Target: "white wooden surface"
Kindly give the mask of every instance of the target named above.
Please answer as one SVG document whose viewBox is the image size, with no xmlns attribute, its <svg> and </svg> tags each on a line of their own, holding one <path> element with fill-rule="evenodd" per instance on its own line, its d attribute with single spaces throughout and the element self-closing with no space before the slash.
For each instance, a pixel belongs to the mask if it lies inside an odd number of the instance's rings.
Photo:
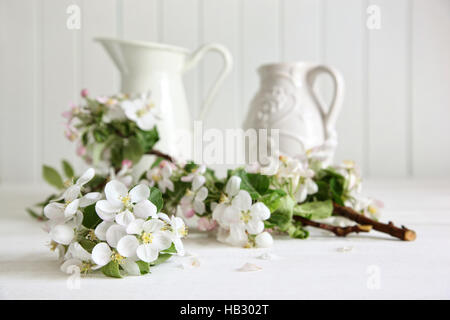
<svg viewBox="0 0 450 320">
<path fill-rule="evenodd" d="M 383 200 L 386 206 L 382 217 L 383 221 L 393 220 L 417 231 L 417 239 L 413 242 L 402 242 L 376 232 L 340 239 L 326 233 L 313 231 L 309 240 L 299 240 L 277 237 L 273 248 L 268 251 L 278 259 L 264 261 L 258 258 L 267 250 L 233 248 L 216 242 L 214 238 L 193 235 L 185 241 L 185 250 L 198 256 L 201 265 L 197 268 L 180 269 L 180 260 L 173 260 L 152 269 L 152 274 L 140 277 L 128 277 L 120 280 L 107 278 L 100 274 L 81 278 L 79 289 L 70 289 L 73 279 L 59 270 L 55 255 L 47 248 L 48 236 L 41 228 L 41 224 L 27 217 L 23 211 L 24 206 L 38 199 L 46 190 L 20 186 L 7 189 L 0 187 L 0 201 L 3 205 L 0 215 L 0 299 L 187 299 L 282 299 L 450 299 L 450 251 L 450 181 L 399 180 L 389 180 L 367 181 L 364 191 Z M 246 263 L 253 263 L 263 268 L 257 272 L 240 272 L 236 270 Z M 350 252 L 341 252 L 343 248 L 351 248 Z"/>
<path fill-rule="evenodd" d="M 347 90 L 343 111 L 338 121 L 340 142 L 336 159 L 354 159 L 360 164 L 366 177 L 450 177 L 450 89 L 450 72 L 448 61 L 450 54 L 450 2 L 446 0 L 366 0 L 135 0 L 37 0 L 0 0 L 1 61 L 0 84 L 0 183 L 22 182 L 39 183 L 41 163 L 57 164 L 62 157 L 75 160 L 74 146 L 64 139 L 61 113 L 72 102 L 78 102 L 80 89 L 86 87 L 94 94 L 109 94 L 118 91 L 118 74 L 100 46 L 92 42 L 92 37 L 101 35 L 165 42 L 194 49 L 205 42 L 216 41 L 224 43 L 234 55 L 235 68 L 226 82 L 206 123 L 208 127 L 229 128 L 241 126 L 249 103 L 258 85 L 256 69 L 261 63 L 281 61 L 310 60 L 333 64 L 344 74 Z M 186 75 L 186 87 L 192 114 L 197 115 L 201 103 L 219 68 L 220 58 L 211 53 L 200 66 Z M 81 30 L 67 30 L 66 25 L 68 4 L 78 4 L 81 9 Z M 381 11 L 381 30 L 366 29 L 367 8 L 371 4 L 378 5 Z M 329 88 L 323 79 L 324 94 L 329 96 Z"/>
</svg>

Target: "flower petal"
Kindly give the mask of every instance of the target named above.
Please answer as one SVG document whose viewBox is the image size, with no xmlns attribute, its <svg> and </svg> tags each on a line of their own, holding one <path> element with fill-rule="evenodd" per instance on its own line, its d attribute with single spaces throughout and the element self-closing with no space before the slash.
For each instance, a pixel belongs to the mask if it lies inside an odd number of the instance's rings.
<svg viewBox="0 0 450 320">
<path fill-rule="evenodd" d="M 299 202 L 301 203 L 305 201 L 307 197 L 307 189 L 305 185 L 303 184 L 299 186 L 297 192 L 295 194 L 295 199 Z"/>
<path fill-rule="evenodd" d="M 257 219 L 250 219 L 246 224 L 246 229 L 249 234 L 257 234 L 261 233 L 264 229 L 264 224 L 261 220 Z"/>
<path fill-rule="evenodd" d="M 102 198 L 102 194 L 98 192 L 90 192 L 83 196 L 80 200 L 79 206 L 83 208 L 84 207 L 88 206 L 98 201 Z"/>
<path fill-rule="evenodd" d="M 203 201 L 207 198 L 208 194 L 208 189 L 205 187 L 201 187 L 198 191 L 195 197 L 195 199 L 199 201 Z"/>
<path fill-rule="evenodd" d="M 255 241 L 256 247 L 261 248 L 267 248 L 272 247 L 273 243 L 273 239 L 270 233 L 266 232 L 262 232 L 262 233 L 258 235 L 255 237 Z"/>
<path fill-rule="evenodd" d="M 148 244 L 141 244 L 137 249 L 137 255 L 142 261 L 150 263 L 157 259 L 158 255 L 159 254 L 157 249 Z"/>
<path fill-rule="evenodd" d="M 196 199 L 193 203 L 193 208 L 195 212 L 199 214 L 203 214 L 205 211 L 205 204 L 203 202 Z"/>
<path fill-rule="evenodd" d="M 144 200 L 139 202 L 134 206 L 134 213 L 137 218 L 147 219 L 149 217 L 156 217 L 157 209 L 155 205 L 147 199 Z"/>
<path fill-rule="evenodd" d="M 88 182 L 95 176 L 95 170 L 92 168 L 90 168 L 86 170 L 80 178 L 76 181 L 76 185 L 81 186 L 85 185 Z"/>
<path fill-rule="evenodd" d="M 68 251 L 71 255 L 73 258 L 78 259 L 82 261 L 89 261 L 91 258 L 91 254 L 82 247 L 79 242 L 75 242 L 70 244 Z"/>
<path fill-rule="evenodd" d="M 103 242 L 101 242 L 94 247 L 92 251 L 92 259 L 97 265 L 102 266 L 106 265 L 107 264 L 111 261 L 112 250 L 110 248 L 107 243 Z"/>
<path fill-rule="evenodd" d="M 130 198 L 132 203 L 137 203 L 142 201 L 148 199 L 150 195 L 150 191 L 149 187 L 144 184 L 140 184 L 135 187 L 129 192 Z"/>
<path fill-rule="evenodd" d="M 127 272 L 127 274 L 134 276 L 138 276 L 141 275 L 139 267 L 136 262 L 132 259 L 126 258 L 128 259 L 124 259 L 121 263 L 121 267 Z"/>
<path fill-rule="evenodd" d="M 105 221 L 103 221 L 96 227 L 94 232 L 98 239 L 103 240 L 101 241 L 106 241 L 106 233 L 109 228 L 110 227 L 114 224 L 113 222 Z"/>
<path fill-rule="evenodd" d="M 254 204 L 250 207 L 251 216 L 261 220 L 267 220 L 270 216 L 270 211 L 267 206 L 263 203 L 262 202 L 258 202 Z"/>
<path fill-rule="evenodd" d="M 172 242 L 172 240 L 168 232 L 158 232 L 153 234 L 154 237 L 151 244 L 154 247 L 159 251 L 167 249 L 171 246 Z"/>
<path fill-rule="evenodd" d="M 139 245 L 139 242 L 137 238 L 133 235 L 129 235 L 122 237 L 118 242 L 117 246 L 117 250 L 119 254 L 125 257 L 132 257 L 136 255 L 136 251 Z"/>
<path fill-rule="evenodd" d="M 68 245 L 73 240 L 74 236 L 74 230 L 70 227 L 66 225 L 57 225 L 51 229 L 50 234 L 51 239 L 56 242 L 64 245 Z"/>
<path fill-rule="evenodd" d="M 125 227 L 117 224 L 113 224 L 110 228 L 109 227 L 106 233 L 106 240 L 109 245 L 114 248 L 116 247 L 119 240 L 126 235 L 127 235 Z"/>
<path fill-rule="evenodd" d="M 252 202 L 251 196 L 250 195 L 247 191 L 243 190 L 240 190 L 237 195 L 233 198 L 232 202 L 232 206 L 233 206 L 241 210 L 241 211 L 245 211 L 250 209 Z"/>
<path fill-rule="evenodd" d="M 110 201 L 106 200 L 101 200 L 96 203 L 95 208 L 98 215 L 102 220 L 107 221 L 112 221 L 115 219 L 116 213 L 120 211 L 121 207 L 113 205 Z"/>
<path fill-rule="evenodd" d="M 105 187 L 105 194 L 108 201 L 109 202 L 113 205 L 117 207 L 122 205 L 122 203 L 121 198 L 126 197 L 128 194 L 128 190 L 126 186 L 121 182 L 117 180 L 113 180 L 109 182 L 108 182 Z"/>
<path fill-rule="evenodd" d="M 127 227 L 126 232 L 129 234 L 141 234 L 143 230 L 142 226 L 144 222 L 144 220 L 142 219 L 136 219 L 130 223 Z"/>
<path fill-rule="evenodd" d="M 239 190 L 240 190 L 241 178 L 237 176 L 232 176 L 228 181 L 226 185 L 225 192 L 226 192 L 228 196 L 232 197 L 238 194 Z"/>
<path fill-rule="evenodd" d="M 127 226 L 133 221 L 135 220 L 135 218 L 133 214 L 128 210 L 121 212 L 120 213 L 116 215 L 115 220 L 118 224 L 126 227 Z"/>
<path fill-rule="evenodd" d="M 197 190 L 205 183 L 206 179 L 205 177 L 200 175 L 196 175 L 193 180 L 192 183 L 192 190 L 195 191 Z"/>
<path fill-rule="evenodd" d="M 313 194 L 317 192 L 318 191 L 318 187 L 316 183 L 311 179 L 306 179 L 306 183 L 307 193 L 309 194 Z"/>
<path fill-rule="evenodd" d="M 185 253 L 184 246 L 180 238 L 177 238 L 173 240 L 174 245 L 176 250 L 179 255 L 183 256 Z"/>
<path fill-rule="evenodd" d="M 64 262 L 61 266 L 60 268 L 62 272 L 69 274 L 71 274 L 75 272 L 73 271 L 77 271 L 79 272 L 81 268 L 82 262 L 81 260 L 73 258 L 74 259 L 69 259 Z"/>
<path fill-rule="evenodd" d="M 65 201 L 68 202 L 70 202 L 76 199 L 77 199 L 80 194 L 81 190 L 80 186 L 76 185 L 72 185 L 65 191 L 63 196 Z"/>
<path fill-rule="evenodd" d="M 44 207 L 44 215 L 51 220 L 61 219 L 64 218 L 64 205 L 65 204 L 52 202 L 50 203 Z"/>
<path fill-rule="evenodd" d="M 79 206 L 80 200 L 81 199 L 75 199 L 75 200 L 71 202 L 67 205 L 65 209 L 64 214 L 66 218 L 72 217 L 77 211 Z"/>
<path fill-rule="evenodd" d="M 148 233 L 153 233 L 158 231 L 161 230 L 162 227 L 164 227 L 165 223 L 162 221 L 158 219 L 150 219 L 152 220 L 145 221 L 142 226 L 143 230 Z"/>
</svg>

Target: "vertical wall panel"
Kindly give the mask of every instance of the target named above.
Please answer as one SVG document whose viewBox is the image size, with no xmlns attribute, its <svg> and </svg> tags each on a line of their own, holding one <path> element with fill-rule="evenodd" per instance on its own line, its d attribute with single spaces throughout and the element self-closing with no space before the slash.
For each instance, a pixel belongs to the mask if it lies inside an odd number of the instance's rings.
<svg viewBox="0 0 450 320">
<path fill-rule="evenodd" d="M 409 91 L 408 82 L 409 52 L 408 48 L 409 30 L 409 19 L 408 0 L 391 1 L 385 0 L 369 1 L 378 6 L 381 14 L 381 29 L 369 29 L 368 34 L 368 113 L 369 124 L 368 147 L 368 171 L 371 176 L 384 177 L 382 176 L 401 177 L 407 176 L 409 171 L 409 140 L 407 136 L 408 132 L 409 108 Z"/>
<path fill-rule="evenodd" d="M 47 0 L 43 2 L 42 11 L 42 21 L 44 21 L 42 32 L 42 104 L 42 114 L 38 119 L 42 121 L 43 139 L 42 161 L 46 164 L 59 167 L 61 158 L 74 159 L 74 154 L 75 146 L 64 137 L 64 125 L 65 119 L 61 117 L 62 112 L 68 110 L 71 103 L 76 103 L 76 95 L 77 81 L 76 77 L 77 67 L 76 63 L 77 57 L 76 41 L 77 33 L 79 36 L 80 30 L 69 30 L 67 27 L 67 19 L 69 16 L 66 12 L 68 7 L 76 2 L 68 0 Z"/>
<path fill-rule="evenodd" d="M 449 62 L 450 52 L 449 32 L 450 28 L 450 2 L 445 0 L 417 1 L 413 1 L 412 34 L 412 100 L 413 104 L 412 113 L 413 172 L 414 176 L 450 177 L 450 66 Z"/>
<path fill-rule="evenodd" d="M 242 28 L 241 32 L 242 36 L 241 41 L 242 51 L 239 57 L 242 62 L 241 72 L 242 82 L 242 95 L 241 99 L 239 117 L 241 117 L 240 124 L 244 121 L 248 108 L 249 104 L 259 87 L 259 76 L 256 69 L 262 64 L 276 62 L 280 60 L 279 16 L 279 6 L 278 1 L 272 0 L 248 0 L 246 1 L 241 1 L 242 6 Z"/>
<path fill-rule="evenodd" d="M 35 99 L 35 89 L 36 73 L 35 58 L 37 49 L 35 39 L 36 35 L 34 27 L 36 22 L 37 6 L 33 5 L 28 1 L 18 1 L 1 2 L 2 20 L 2 61 L 1 82 L 2 86 L 1 127 L 1 141 L 2 145 L 1 152 L 1 181 L 7 183 L 33 181 L 36 177 L 36 145 L 35 139 L 38 129 L 34 120 L 38 113 L 38 103 Z"/>
<path fill-rule="evenodd" d="M 333 1 L 329 0 L 325 2 L 325 17 L 324 21 L 325 25 L 325 62 L 335 67 L 341 71 L 345 81 L 346 91 L 342 111 L 338 118 L 337 125 L 339 143 L 336 155 L 336 161 L 351 159 L 356 161 L 365 170 L 365 147 L 364 140 L 366 136 L 365 112 L 364 85 L 365 78 L 363 73 L 364 67 L 364 43 L 363 39 L 365 30 L 365 9 L 364 2 L 359 0 L 353 0 Z"/>
<path fill-rule="evenodd" d="M 282 49 L 282 60 L 287 62 L 300 61 L 318 61 L 320 58 L 320 45 L 322 40 L 320 32 L 321 28 L 319 24 L 321 21 L 320 17 L 321 11 L 321 2 L 316 0 L 280 0 L 281 8 L 281 18 L 280 25 L 282 32 L 282 43 L 284 46 Z"/>
<path fill-rule="evenodd" d="M 158 41 L 158 19 L 162 18 L 158 14 L 158 6 L 159 4 L 157 0 L 149 0 L 145 1 L 139 0 L 127 0 L 125 1 L 121 0 L 121 24 L 120 36 L 129 40 L 135 40 Z"/>
<path fill-rule="evenodd" d="M 162 16 L 163 20 L 162 27 L 162 42 L 173 45 L 184 47 L 194 51 L 201 43 L 199 25 L 199 13 L 200 9 L 198 0 L 166 0 L 162 2 Z M 199 99 L 199 77 L 200 73 L 198 65 L 184 75 L 184 80 L 187 98 L 193 119 L 197 116 L 200 108 L 201 99 Z"/>
<path fill-rule="evenodd" d="M 225 2 L 217 0 L 202 1 L 203 7 L 202 15 L 203 23 L 202 37 L 205 43 L 212 42 L 221 43 L 229 49 L 234 59 L 234 64 L 233 69 L 224 82 L 210 110 L 210 112 L 205 122 L 207 126 L 217 128 L 233 128 L 241 125 L 237 120 L 240 111 L 238 98 L 239 86 L 239 74 L 238 69 L 242 66 L 237 59 L 239 52 L 239 4 L 237 0 L 232 0 Z M 211 87 L 216 80 L 223 67 L 223 60 L 220 54 L 214 53 L 210 53 L 205 56 L 201 76 L 202 83 L 201 88 L 201 103 L 205 99 Z"/>
<path fill-rule="evenodd" d="M 93 38 L 101 36 L 112 37 L 116 37 L 118 32 L 118 27 L 116 21 L 118 15 L 117 11 L 117 2 L 109 0 L 94 0 L 96 1 L 83 0 L 82 7 L 82 60 L 83 62 L 81 78 L 83 87 L 88 88 L 92 96 L 111 94 L 118 92 L 119 88 L 119 80 L 118 71 L 109 57 L 100 44 L 93 41 Z"/>
</svg>

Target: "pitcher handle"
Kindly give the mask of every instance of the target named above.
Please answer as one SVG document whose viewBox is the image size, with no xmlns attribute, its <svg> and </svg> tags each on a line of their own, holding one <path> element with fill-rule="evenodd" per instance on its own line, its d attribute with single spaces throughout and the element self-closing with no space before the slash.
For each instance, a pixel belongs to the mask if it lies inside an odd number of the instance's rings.
<svg viewBox="0 0 450 320">
<path fill-rule="evenodd" d="M 227 75 L 231 71 L 232 65 L 232 56 L 230 52 L 227 48 L 220 44 L 214 43 L 209 43 L 211 44 L 206 44 L 197 49 L 188 59 L 185 66 L 184 71 L 186 71 L 194 67 L 204 56 L 207 52 L 211 51 L 215 51 L 221 54 L 224 61 L 224 65 L 219 75 L 213 85 L 209 91 L 207 96 L 203 103 L 202 109 L 201 109 L 199 117 L 200 120 L 204 120 L 207 115 L 211 105 L 217 93 L 219 88 L 222 84 Z"/>
<path fill-rule="evenodd" d="M 324 65 L 319 65 L 314 67 L 308 72 L 307 76 L 307 80 L 308 88 L 312 96 L 314 101 L 317 105 L 324 120 L 325 128 L 325 136 L 326 140 L 334 134 L 337 117 L 341 109 L 343 100 L 344 92 L 344 83 L 343 78 L 339 71 L 331 67 Z M 328 112 L 326 112 L 325 106 L 323 102 L 320 98 L 313 86 L 316 78 L 320 73 L 326 73 L 330 75 L 332 79 L 334 88 L 334 92 Z"/>
</svg>

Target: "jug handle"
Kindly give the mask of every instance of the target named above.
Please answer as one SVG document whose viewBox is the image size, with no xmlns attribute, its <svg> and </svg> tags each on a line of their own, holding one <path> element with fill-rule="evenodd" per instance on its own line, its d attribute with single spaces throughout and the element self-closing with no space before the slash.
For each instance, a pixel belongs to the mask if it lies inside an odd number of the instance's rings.
<svg viewBox="0 0 450 320">
<path fill-rule="evenodd" d="M 331 67 L 323 65 L 319 65 L 314 67 L 310 70 L 307 75 L 307 85 L 310 92 L 316 105 L 317 105 L 325 124 L 325 136 L 326 140 L 334 134 L 337 117 L 341 109 L 343 100 L 344 92 L 344 83 L 343 78 L 339 71 Z M 314 83 L 317 76 L 322 73 L 326 73 L 330 75 L 333 81 L 334 91 L 330 106 L 328 112 L 326 112 L 325 104 L 320 98 L 318 94 L 314 88 Z"/>
<path fill-rule="evenodd" d="M 227 48 L 220 44 L 214 43 L 209 43 L 211 44 L 206 44 L 197 49 L 188 59 L 184 68 L 184 72 L 189 70 L 195 66 L 204 56 L 207 52 L 211 51 L 215 51 L 221 54 L 224 61 L 224 65 L 220 73 L 215 82 L 209 91 L 207 96 L 203 103 L 202 109 L 200 111 L 199 119 L 204 120 L 207 115 L 211 105 L 219 89 L 227 75 L 231 71 L 233 62 L 231 53 Z"/>
</svg>

